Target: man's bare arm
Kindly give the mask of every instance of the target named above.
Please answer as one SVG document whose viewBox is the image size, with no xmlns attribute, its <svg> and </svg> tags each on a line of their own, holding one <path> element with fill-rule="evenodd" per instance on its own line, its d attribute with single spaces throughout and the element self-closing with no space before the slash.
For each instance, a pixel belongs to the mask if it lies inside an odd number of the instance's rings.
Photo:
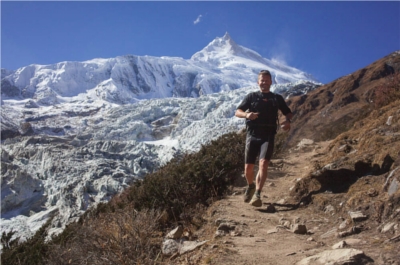
<svg viewBox="0 0 400 265">
<path fill-rule="evenodd" d="M 243 110 L 239 109 L 237 109 L 235 113 L 235 116 L 239 118 L 246 118 L 252 120 L 256 119 L 257 118 L 259 113 L 249 112 L 244 112 Z"/>
</svg>

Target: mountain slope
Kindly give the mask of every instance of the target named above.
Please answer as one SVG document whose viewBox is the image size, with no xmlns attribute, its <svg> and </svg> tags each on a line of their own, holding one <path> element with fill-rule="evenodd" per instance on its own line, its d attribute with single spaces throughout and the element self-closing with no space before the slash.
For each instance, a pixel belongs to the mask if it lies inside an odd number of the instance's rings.
<svg viewBox="0 0 400 265">
<path fill-rule="evenodd" d="M 318 140 L 332 139 L 341 133 L 348 130 L 354 126 L 355 122 L 367 116 L 375 107 L 375 93 L 381 86 L 385 84 L 387 78 L 392 75 L 400 72 L 400 52 L 397 51 L 384 57 L 357 71 L 334 81 L 306 94 L 289 98 L 288 103 L 294 112 L 294 129 L 289 135 L 290 140 L 289 144 L 294 145 L 303 138 L 308 138 Z"/>
</svg>

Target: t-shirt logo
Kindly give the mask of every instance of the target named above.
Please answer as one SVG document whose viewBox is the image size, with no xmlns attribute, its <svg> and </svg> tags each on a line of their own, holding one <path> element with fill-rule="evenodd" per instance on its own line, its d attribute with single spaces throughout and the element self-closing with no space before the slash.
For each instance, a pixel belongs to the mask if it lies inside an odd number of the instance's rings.
<svg viewBox="0 0 400 265">
<path fill-rule="evenodd" d="M 269 100 L 266 98 L 261 99 L 265 102 L 267 102 Z"/>
</svg>

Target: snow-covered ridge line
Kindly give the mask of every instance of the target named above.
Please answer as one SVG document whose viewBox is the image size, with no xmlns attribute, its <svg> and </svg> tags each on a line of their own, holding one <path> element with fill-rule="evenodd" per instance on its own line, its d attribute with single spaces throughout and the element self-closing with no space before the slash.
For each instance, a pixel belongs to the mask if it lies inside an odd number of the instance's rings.
<svg viewBox="0 0 400 265">
<path fill-rule="evenodd" d="M 67 101 L 77 101 L 90 102 L 100 100 L 110 103 L 121 104 L 134 103 L 139 99 L 175 97 L 198 97 L 202 95 L 232 90 L 242 87 L 253 85 L 259 70 L 264 69 L 270 70 L 276 84 L 295 82 L 299 80 L 315 81 L 312 76 L 299 70 L 262 57 L 257 53 L 245 47 L 238 45 L 230 38 L 229 33 L 224 36 L 214 40 L 202 50 L 196 53 L 188 60 L 177 57 L 158 57 L 129 55 L 106 59 L 101 58 L 80 62 L 67 61 L 49 65 L 31 65 L 20 68 L 15 71 L 9 71 L 2 69 L 1 91 L 3 100 L 12 99 L 22 100 L 31 99 L 37 106 L 45 106 L 58 104 Z"/>
</svg>

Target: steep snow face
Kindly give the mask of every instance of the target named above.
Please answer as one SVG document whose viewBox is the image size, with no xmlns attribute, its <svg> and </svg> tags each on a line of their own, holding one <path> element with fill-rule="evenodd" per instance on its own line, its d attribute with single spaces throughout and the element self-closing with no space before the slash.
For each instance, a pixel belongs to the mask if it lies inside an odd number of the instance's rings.
<svg viewBox="0 0 400 265">
<path fill-rule="evenodd" d="M 190 59 L 197 62 L 204 62 L 209 64 L 211 68 L 215 67 L 221 71 L 232 76 L 238 75 L 244 78 L 255 75 L 261 70 L 266 69 L 270 71 L 275 84 L 294 82 L 301 80 L 305 80 L 317 82 L 311 75 L 292 67 L 287 66 L 281 63 L 264 58 L 256 52 L 245 47 L 239 45 L 234 42 L 227 32 L 223 37 L 215 39 L 202 50 L 194 54 Z"/>
<path fill-rule="evenodd" d="M 223 37 L 215 39 L 201 51 L 195 53 L 189 61 L 178 57 L 159 57 L 127 55 L 108 59 L 97 59 L 81 62 L 62 62 L 50 65 L 31 65 L 12 71 L 2 70 L 2 99 L 30 99 L 40 106 L 49 106 L 68 101 L 79 99 L 86 102 L 94 101 L 99 99 L 109 103 L 118 104 L 127 104 L 136 102 L 141 99 L 176 97 L 198 97 L 203 95 L 236 89 L 240 87 L 251 86 L 256 82 L 257 74 L 261 69 L 267 69 L 271 71 L 275 83 L 279 84 L 302 80 L 315 81 L 310 75 L 294 68 L 277 63 L 261 57 L 258 53 L 235 43 L 227 33 Z"/>
</svg>

